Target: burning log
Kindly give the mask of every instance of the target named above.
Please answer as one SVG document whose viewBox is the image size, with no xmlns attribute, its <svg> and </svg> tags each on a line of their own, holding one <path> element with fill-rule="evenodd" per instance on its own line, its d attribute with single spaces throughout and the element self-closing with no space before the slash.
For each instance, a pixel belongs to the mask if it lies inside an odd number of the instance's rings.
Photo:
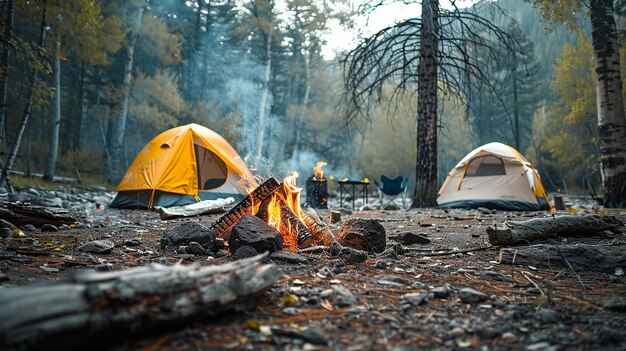
<svg viewBox="0 0 626 351">
<path fill-rule="evenodd" d="M 213 229 L 218 237 L 227 237 L 232 227 L 246 214 L 255 214 L 257 208 L 260 203 L 271 195 L 281 186 L 275 178 L 271 177 L 260 185 L 241 201 L 219 218 L 211 225 L 211 229 Z"/>
<path fill-rule="evenodd" d="M 90 349 L 102 342 L 110 342 L 124 338 L 134 337 L 139 333 L 191 321 L 196 317 L 213 316 L 228 310 L 240 311 L 254 306 L 257 296 L 273 285 L 283 275 L 276 265 L 258 265 L 266 255 L 261 255 L 220 266 L 165 266 L 156 264 L 110 273 L 81 273 L 63 282 L 46 285 L 18 287 L 0 290 L 0 348 L 5 350 L 26 349 L 62 349 L 69 345 L 77 349 Z"/>
<path fill-rule="evenodd" d="M 335 239 L 335 238 L 329 227 L 320 224 L 314 219 L 305 211 L 301 211 L 302 221 L 313 236 L 313 241 L 317 244 L 329 246 Z"/>
<path fill-rule="evenodd" d="M 279 230 L 283 236 L 283 242 L 286 247 L 303 248 L 309 247 L 313 241 L 313 237 L 305 225 L 298 217 L 285 203 L 279 196 L 274 196 L 264 201 L 261 205 L 256 215 Z M 273 213 L 272 208 L 280 209 L 277 213 Z"/>
</svg>

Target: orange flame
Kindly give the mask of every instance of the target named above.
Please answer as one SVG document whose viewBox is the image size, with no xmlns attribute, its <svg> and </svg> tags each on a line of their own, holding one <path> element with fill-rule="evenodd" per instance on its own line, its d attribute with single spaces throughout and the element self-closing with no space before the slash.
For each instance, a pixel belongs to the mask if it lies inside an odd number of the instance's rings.
<svg viewBox="0 0 626 351">
<path fill-rule="evenodd" d="M 286 206 L 294 213 L 298 220 L 303 221 L 303 217 L 300 206 L 300 194 L 303 189 L 296 186 L 296 180 L 299 175 L 294 171 L 291 176 L 284 178 L 282 188 L 273 195 L 267 206 L 267 223 L 283 234 L 283 242 L 286 249 L 297 250 L 297 240 L 299 233 L 299 228 L 288 221 L 283 220 L 283 216 L 281 206 Z"/>
<path fill-rule="evenodd" d="M 324 173 L 322 169 L 327 163 L 323 161 L 318 161 L 320 162 L 317 162 L 314 168 L 314 179 L 319 180 L 323 180 L 324 178 Z"/>
</svg>

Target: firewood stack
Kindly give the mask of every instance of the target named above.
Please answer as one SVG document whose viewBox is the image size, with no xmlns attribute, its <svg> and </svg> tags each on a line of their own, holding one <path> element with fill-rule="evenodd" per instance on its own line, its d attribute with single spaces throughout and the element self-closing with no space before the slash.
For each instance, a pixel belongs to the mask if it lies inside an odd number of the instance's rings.
<svg viewBox="0 0 626 351">
<path fill-rule="evenodd" d="M 279 183 L 275 178 L 271 177 L 260 185 L 246 197 L 213 223 L 211 227 L 219 237 L 227 239 L 233 226 L 246 214 L 251 214 L 255 215 L 274 227 L 282 234 L 285 246 L 300 249 L 308 247 L 315 243 L 327 245 L 333 240 L 333 236 L 328 226 L 318 222 L 312 218 L 299 207 L 299 191 L 294 191 L 284 183 Z"/>
</svg>

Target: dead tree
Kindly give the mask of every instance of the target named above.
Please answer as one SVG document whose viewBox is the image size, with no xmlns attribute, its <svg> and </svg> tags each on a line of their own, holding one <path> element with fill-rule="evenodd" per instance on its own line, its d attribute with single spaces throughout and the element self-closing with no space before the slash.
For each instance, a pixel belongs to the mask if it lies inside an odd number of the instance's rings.
<svg viewBox="0 0 626 351">
<path fill-rule="evenodd" d="M 417 94 L 417 151 L 415 188 L 412 207 L 432 206 L 436 203 L 437 181 L 437 165 L 438 91 L 455 95 L 467 103 L 470 89 L 469 80 L 482 82 L 498 94 L 482 67 L 484 60 L 501 63 L 503 50 L 514 56 L 519 47 L 518 41 L 491 21 L 472 10 L 447 10 L 439 7 L 439 0 L 422 0 L 422 16 L 404 21 L 380 31 L 364 41 L 349 53 L 343 60 L 345 76 L 346 98 L 349 104 L 348 120 L 352 120 L 366 116 L 371 105 L 382 98 L 384 84 L 395 85 L 391 101 L 403 94 Z M 383 0 L 369 7 L 373 9 L 393 1 Z"/>
<path fill-rule="evenodd" d="M 197 317 L 215 316 L 225 311 L 248 309 L 254 305 L 257 296 L 275 283 L 283 275 L 276 265 L 258 265 L 265 255 L 261 255 L 220 266 L 165 266 L 156 264 L 112 273 L 83 273 L 54 284 L 3 289 L 0 294 L 0 348 L 5 350 L 12 349 L 52 349 L 69 346 L 80 349 L 88 349 L 99 343 L 119 340 L 161 327 L 187 322 Z"/>
</svg>

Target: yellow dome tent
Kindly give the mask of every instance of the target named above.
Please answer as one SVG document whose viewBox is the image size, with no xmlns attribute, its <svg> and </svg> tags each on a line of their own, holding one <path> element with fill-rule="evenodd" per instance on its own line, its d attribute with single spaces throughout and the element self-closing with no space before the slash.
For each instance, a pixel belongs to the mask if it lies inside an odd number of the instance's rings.
<svg viewBox="0 0 626 351">
<path fill-rule="evenodd" d="M 118 208 L 146 208 L 179 206 L 205 200 L 229 197 L 242 198 L 257 185 L 252 174 L 239 155 L 226 140 L 212 130 L 197 124 L 190 124 L 170 129 L 160 134 L 150 141 L 137 156 L 121 180 L 117 188 L 118 194 L 109 207 Z"/>
<path fill-rule="evenodd" d="M 470 208 L 485 207 L 494 209 L 513 210 L 532 210 L 549 209 L 550 207 L 545 191 L 538 173 L 528 161 L 514 148 L 498 142 L 493 142 L 477 148 L 462 159 L 449 173 L 438 194 L 437 202 L 441 208 Z"/>
</svg>

